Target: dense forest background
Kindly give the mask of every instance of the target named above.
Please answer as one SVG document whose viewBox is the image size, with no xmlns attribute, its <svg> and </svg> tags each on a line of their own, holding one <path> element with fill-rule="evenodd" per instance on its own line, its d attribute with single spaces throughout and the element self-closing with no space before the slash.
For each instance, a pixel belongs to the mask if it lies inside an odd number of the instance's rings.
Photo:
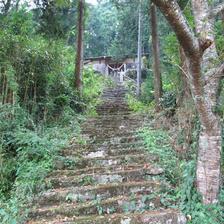
<svg viewBox="0 0 224 224">
<path fill-rule="evenodd" d="M 80 124 L 87 116 L 96 114 L 95 107 L 99 102 L 98 98 L 106 85 L 112 85 L 111 81 L 97 74 L 90 68 L 85 68 L 83 72 L 83 91 L 81 96 L 74 87 L 74 73 L 75 67 L 78 6 L 77 1 L 55 0 L 34 0 L 32 4 L 16 0 L 3 0 L 0 4 L 0 223 L 20 223 L 27 217 L 23 206 L 32 200 L 33 194 L 44 189 L 43 180 L 53 167 L 53 163 L 60 149 L 66 146 L 74 136 L 80 141 Z M 199 130 L 199 119 L 189 90 L 184 79 L 180 47 L 175 34 L 162 13 L 157 10 L 159 44 L 163 94 L 160 100 L 160 109 L 156 122 L 156 126 L 165 126 L 172 137 L 172 146 L 177 154 L 176 159 L 186 161 L 181 164 L 184 171 L 179 179 L 173 176 L 176 185 L 185 182 L 183 191 L 175 192 L 175 196 L 181 201 L 182 210 L 191 215 L 196 221 L 192 223 L 200 223 L 209 217 L 208 223 L 223 223 L 224 218 L 223 211 L 224 195 L 222 190 L 220 202 L 217 206 L 203 207 L 194 186 L 197 143 Z M 84 45 L 84 58 L 103 56 L 111 56 L 116 59 L 137 55 L 138 27 L 138 1 L 127 0 L 122 1 L 110 0 L 101 0 L 98 5 L 85 4 Z M 142 95 L 137 99 L 134 94 L 127 97 L 131 108 L 138 113 L 155 113 L 156 104 L 154 94 L 153 61 L 150 5 L 148 0 L 142 0 L 142 52 L 150 55 L 143 60 L 146 65 L 145 78 L 142 84 Z M 224 13 L 215 18 L 215 24 L 214 29 L 219 60 L 224 61 Z M 190 1 L 182 0 L 179 3 L 191 27 L 195 26 L 191 9 Z M 224 94 L 221 80 L 219 103 L 215 109 L 223 122 L 224 110 Z M 214 0 L 209 2 L 214 5 L 222 1 Z M 175 164 L 166 162 L 167 169 Z M 163 134 L 157 133 L 159 138 L 163 138 Z"/>
</svg>

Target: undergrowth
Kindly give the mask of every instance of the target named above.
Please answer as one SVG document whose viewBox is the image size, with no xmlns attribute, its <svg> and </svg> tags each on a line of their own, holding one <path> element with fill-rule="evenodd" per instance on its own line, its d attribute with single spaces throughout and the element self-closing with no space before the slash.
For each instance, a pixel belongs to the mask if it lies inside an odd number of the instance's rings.
<svg viewBox="0 0 224 224">
<path fill-rule="evenodd" d="M 60 96 L 57 102 L 57 107 L 60 106 L 60 116 L 53 110 L 47 120 L 40 120 L 36 122 L 33 116 L 25 109 L 17 103 L 14 105 L 5 104 L 0 106 L 0 223 L 7 224 L 23 223 L 29 211 L 27 208 L 29 208 L 34 197 L 38 193 L 46 189 L 44 178 L 54 169 L 54 162 L 58 158 L 60 150 L 68 145 L 71 139 L 75 139 L 78 141 L 82 141 L 80 134 L 80 123 L 88 116 L 95 114 L 95 108 L 99 101 L 99 97 L 105 86 L 111 83 L 100 75 L 95 75 L 91 69 L 87 69 L 84 73 L 83 84 L 84 82 L 84 90 L 81 98 L 77 98 L 75 94 L 70 96 Z M 48 109 L 55 107 L 55 102 L 49 101 Z"/>
<path fill-rule="evenodd" d="M 146 104 L 143 102 L 139 100 L 134 96 L 130 94 L 127 94 L 126 99 L 130 109 L 135 112 L 138 113 L 148 113 L 153 110 L 154 106 L 154 102 L 153 101 L 147 104 Z"/>
<path fill-rule="evenodd" d="M 139 135 L 143 138 L 148 151 L 153 154 L 157 155 L 159 158 L 159 164 L 164 170 L 164 179 L 174 186 L 176 190 L 162 197 L 162 201 L 173 201 L 177 206 L 186 215 L 189 224 L 224 224 L 224 189 L 222 189 L 220 195 L 219 202 L 213 205 L 206 205 L 208 206 L 202 204 L 201 196 L 197 193 L 195 185 L 195 180 L 196 156 L 194 155 L 191 156 L 191 160 L 186 160 L 179 158 L 177 153 L 172 149 L 170 142 L 170 137 L 166 131 L 162 130 L 154 130 L 145 128 L 140 131 Z M 169 206 L 176 207 L 171 204 L 165 204 Z"/>
<path fill-rule="evenodd" d="M 59 150 L 68 145 L 70 139 L 79 133 L 79 124 L 80 116 L 66 124 L 62 124 L 56 123 L 55 125 L 40 127 L 33 124 L 31 129 L 32 120 L 27 118 L 28 115 L 19 107 L 13 108 L 14 115 L 6 121 L 5 116 L 9 116 L 12 110 L 12 108 L 1 108 L 0 118 L 1 124 L 0 168 L 1 172 L 0 193 L 0 222 L 4 224 L 21 223 L 26 216 L 28 211 L 24 208 L 33 200 L 33 195 L 45 189 L 44 179 L 49 172 L 53 169 L 53 162 Z M 8 126 L 4 124 L 2 123 L 8 123 Z"/>
</svg>

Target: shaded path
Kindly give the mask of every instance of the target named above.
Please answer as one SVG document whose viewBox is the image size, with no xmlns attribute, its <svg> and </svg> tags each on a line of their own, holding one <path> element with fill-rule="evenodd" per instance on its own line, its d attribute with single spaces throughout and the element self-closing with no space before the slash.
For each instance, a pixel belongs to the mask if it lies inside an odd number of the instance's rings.
<svg viewBox="0 0 224 224">
<path fill-rule="evenodd" d="M 163 170 L 156 165 L 157 157 L 145 152 L 143 142 L 136 134 L 136 130 L 143 124 L 143 120 L 142 116 L 134 115 L 129 109 L 125 99 L 126 90 L 121 86 L 119 86 L 105 90 L 102 97 L 103 103 L 97 108 L 98 116 L 95 118 L 89 118 L 83 126 L 83 136 L 86 140 L 86 145 L 75 144 L 61 152 L 65 158 L 64 163 L 57 167 L 58 169 L 52 173 L 48 180 L 52 185 L 52 189 L 45 192 L 38 198 L 35 208 L 30 214 L 31 220 L 28 224 L 59 224 L 63 223 L 72 224 L 138 224 L 142 223 L 165 224 L 185 224 L 184 217 L 176 210 L 162 208 L 159 195 L 170 187 L 165 183 L 158 181 L 154 177 L 162 174 Z"/>
</svg>

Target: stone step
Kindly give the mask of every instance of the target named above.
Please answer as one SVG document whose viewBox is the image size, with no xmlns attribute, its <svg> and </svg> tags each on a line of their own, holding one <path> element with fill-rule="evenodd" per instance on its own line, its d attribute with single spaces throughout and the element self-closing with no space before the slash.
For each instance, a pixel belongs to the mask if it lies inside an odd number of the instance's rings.
<svg viewBox="0 0 224 224">
<path fill-rule="evenodd" d="M 109 122 L 105 122 L 93 123 L 84 124 L 83 127 L 86 127 L 88 124 L 88 128 L 92 128 L 99 129 L 97 128 L 103 129 L 112 128 L 117 129 L 122 126 L 127 127 L 125 128 L 129 128 L 129 127 L 133 130 L 135 128 L 139 128 L 144 123 L 140 121 L 136 122 L 137 121 L 127 121 L 123 120 L 123 121 L 116 122 L 112 122 L 112 120 L 109 124 Z"/>
<path fill-rule="evenodd" d="M 82 136 L 83 140 L 84 140 L 89 144 L 99 144 L 105 142 L 114 144 L 123 143 L 130 143 L 139 142 L 143 139 L 141 137 L 135 134 L 130 135 L 116 136 L 117 135 L 111 136 L 107 136 L 107 133 L 104 134 L 106 135 L 102 134 L 97 135 L 91 134 L 86 134 Z"/>
<path fill-rule="evenodd" d="M 84 186 L 81 188 L 79 187 L 61 188 L 50 190 L 44 193 L 38 198 L 37 202 L 40 206 L 44 205 L 45 206 L 57 204 L 65 202 L 72 202 L 70 203 L 79 202 L 84 202 L 92 200 L 103 200 L 121 195 L 125 195 L 130 196 L 133 194 L 146 194 L 146 195 L 154 193 L 163 191 L 169 187 L 167 184 L 156 181 L 142 181 L 140 182 L 134 182 L 116 183 L 112 183 L 93 186 Z"/>
<path fill-rule="evenodd" d="M 130 110 L 127 104 L 122 104 L 112 103 L 108 104 L 110 103 L 106 104 L 105 106 L 105 104 L 102 106 L 98 106 L 96 109 L 97 113 L 99 111 L 107 111 L 111 110 L 118 111 L 130 111 Z"/>
<path fill-rule="evenodd" d="M 148 163 L 147 164 L 143 164 L 125 165 L 126 166 L 120 165 L 113 165 L 105 167 L 106 166 L 101 166 L 89 167 L 82 169 L 76 169 L 72 170 L 68 169 L 60 170 L 55 170 L 49 175 L 52 176 L 56 176 L 61 175 L 72 176 L 84 174 L 96 174 L 113 172 L 125 170 L 130 170 L 140 168 L 148 167 L 153 166 L 152 164 Z"/>
<path fill-rule="evenodd" d="M 99 214 L 100 215 L 117 213 L 140 211 L 158 208 L 162 206 L 159 195 L 133 195 L 130 197 L 123 195 L 111 198 L 104 200 L 95 200 L 88 202 L 79 204 L 73 203 L 63 203 L 58 205 L 52 206 L 47 206 L 35 209 L 31 212 L 29 216 L 30 218 L 39 219 L 45 217 L 54 217 L 60 215 L 60 216 L 71 217 L 78 216 Z"/>
<path fill-rule="evenodd" d="M 142 140 L 142 138 L 138 136 L 118 137 L 120 136 L 114 137 L 108 137 L 106 138 L 103 134 L 102 136 L 96 137 L 94 136 L 88 137 L 88 142 L 90 142 L 92 144 L 98 144 L 106 142 L 107 143 L 115 144 L 126 143 L 130 143 L 130 144 L 134 143 L 138 141 L 138 142 Z"/>
<path fill-rule="evenodd" d="M 106 109 L 104 109 L 96 110 L 96 113 L 100 115 L 112 114 L 115 115 L 126 115 L 131 113 L 131 111 L 128 111 L 128 110 L 124 108 L 125 109 L 117 109 L 115 106 L 114 108 Z"/>
<path fill-rule="evenodd" d="M 102 133 L 103 132 L 96 132 L 94 133 L 90 132 L 92 133 L 85 132 L 85 134 L 82 134 L 82 136 L 85 140 L 86 139 L 94 137 L 97 138 L 101 138 L 103 133 L 103 137 L 107 139 L 112 138 L 121 137 L 119 138 L 124 137 L 129 137 L 138 136 L 136 132 L 137 131 L 130 131 L 132 130 L 125 132 L 119 132 L 119 134 L 118 134 L 115 132 L 110 133 L 106 132 Z"/>
<path fill-rule="evenodd" d="M 124 120 L 135 119 L 137 120 L 146 118 L 150 116 L 151 115 L 145 114 L 140 114 L 142 115 L 131 113 L 133 114 L 126 115 L 122 115 L 118 116 L 114 115 L 95 115 L 94 117 L 88 118 L 88 121 L 92 122 L 90 121 L 105 120 L 103 119 L 108 120 Z"/>
<path fill-rule="evenodd" d="M 119 110 L 114 111 L 116 110 L 110 111 L 105 111 L 107 110 L 103 111 L 97 111 L 99 112 L 96 111 L 98 115 L 103 116 L 110 114 L 108 115 L 112 115 L 116 116 L 114 115 L 119 116 L 127 116 L 131 114 L 131 111 L 125 111 L 127 110 L 121 111 L 117 111 Z"/>
<path fill-rule="evenodd" d="M 127 105 L 128 107 L 128 103 L 124 101 L 120 102 L 119 101 L 115 101 L 112 103 L 108 101 L 107 101 L 102 104 L 97 106 L 97 110 L 99 108 L 107 108 L 108 107 L 109 108 L 117 106 L 120 106 L 116 109 L 124 108 L 122 107 L 128 108 Z"/>
<path fill-rule="evenodd" d="M 98 116 L 100 117 L 96 117 L 95 119 L 92 119 L 86 122 L 86 126 L 88 124 L 97 124 L 95 125 L 101 124 L 105 124 L 103 123 L 107 124 L 112 122 L 114 125 L 114 123 L 117 124 L 122 122 L 131 123 L 137 123 L 145 120 L 146 118 L 142 117 L 144 118 L 135 118 L 137 117 L 131 118 L 126 118 L 129 116 L 121 115 L 119 116 L 123 118 L 116 118 L 118 119 L 114 118 L 117 116 L 113 115 L 107 117 L 104 115 L 105 116 L 99 115 Z M 84 124 L 85 126 L 85 123 Z"/>
<path fill-rule="evenodd" d="M 55 176 L 55 175 L 46 179 L 47 184 L 55 188 L 60 188 L 80 186 L 93 185 L 99 184 L 116 183 L 121 183 L 131 181 L 141 181 L 146 180 L 148 176 L 153 175 L 159 175 L 163 173 L 163 169 L 150 165 L 152 166 L 149 166 L 137 168 L 125 170 L 120 170 L 112 172 L 110 171 L 105 171 L 103 174 L 102 172 L 97 174 L 95 173 L 84 173 L 80 175 L 69 175 L 69 176 L 62 174 Z"/>
<path fill-rule="evenodd" d="M 75 216 L 71 218 L 58 216 L 59 217 L 54 217 L 50 219 L 42 219 L 35 221 L 28 222 L 27 224 L 186 224 L 187 222 L 186 218 L 183 214 L 176 210 L 172 209 L 160 209 L 160 210 L 140 212 L 138 212 L 127 214 L 120 213 L 116 214 L 98 215 L 94 215 L 79 217 L 75 217 Z"/>
<path fill-rule="evenodd" d="M 113 95 L 123 94 L 128 92 L 128 90 L 122 87 L 120 88 L 112 89 L 108 89 L 104 91 L 103 91 L 102 95 L 107 94 L 115 94 Z"/>
<path fill-rule="evenodd" d="M 92 126 L 87 126 L 86 129 L 82 134 L 89 135 L 94 135 L 94 132 L 97 136 L 105 134 L 107 135 L 111 135 L 111 134 L 119 136 L 120 134 L 125 133 L 129 133 L 134 131 L 138 132 L 136 131 L 140 130 L 140 128 L 144 127 L 144 123 L 140 123 L 139 121 L 139 124 L 134 125 L 122 124 L 112 127 L 111 126 L 105 127 L 102 126 L 100 127 L 95 126 L 91 125 Z"/>
<path fill-rule="evenodd" d="M 107 113 L 112 112 L 116 112 L 114 113 L 121 112 L 126 112 L 131 111 L 128 107 L 128 105 L 123 105 L 123 106 L 115 104 L 114 104 L 110 106 L 98 107 L 96 108 L 96 112 L 98 113 L 109 112 Z"/>
<path fill-rule="evenodd" d="M 92 157 L 99 157 L 99 156 L 103 157 L 112 156 L 123 155 L 132 154 L 143 153 L 145 152 L 145 148 L 141 146 L 137 147 L 133 147 L 127 148 L 126 147 L 122 148 L 102 148 L 97 151 L 98 150 L 91 150 L 81 149 L 79 150 L 65 149 L 60 152 L 61 157 L 62 156 L 75 156 Z"/>
<path fill-rule="evenodd" d="M 120 89 L 110 90 L 111 89 L 104 91 L 103 92 L 101 96 L 108 95 L 110 96 L 111 95 L 119 96 L 120 95 L 126 94 L 128 91 L 125 89 Z"/>
<path fill-rule="evenodd" d="M 125 119 L 121 120 L 119 119 L 115 120 L 114 118 L 114 120 L 110 120 L 110 118 L 106 119 L 99 119 L 95 121 L 94 120 L 92 121 L 88 121 L 88 122 L 83 124 L 82 127 L 87 127 L 89 125 L 101 126 L 105 124 L 107 126 L 111 125 L 112 126 L 119 126 L 123 124 L 130 125 L 128 126 L 135 125 L 141 123 L 146 122 L 146 120 L 142 118 L 143 119 Z"/>
<path fill-rule="evenodd" d="M 67 149 L 75 150 L 83 151 L 81 150 L 86 150 L 87 153 L 97 151 L 103 150 L 105 151 L 109 149 L 118 149 L 133 148 L 137 148 L 145 146 L 143 141 L 137 141 L 139 142 L 129 143 L 115 143 L 113 144 L 105 142 L 106 143 L 98 144 L 90 144 L 92 143 L 84 144 L 73 144 L 67 147 L 65 148 Z"/>
<path fill-rule="evenodd" d="M 123 125 L 119 126 L 116 129 L 112 128 L 108 128 L 105 130 L 104 130 L 101 128 L 99 128 L 95 127 L 95 131 L 94 132 L 94 127 L 89 128 L 88 125 L 82 133 L 84 135 L 92 135 L 96 134 L 94 135 L 99 136 L 103 134 L 104 134 L 108 136 L 115 135 L 113 136 L 118 136 L 127 134 L 137 132 L 137 131 L 141 126 L 141 125 L 135 128 L 131 127 L 127 128 L 126 126 L 121 126 Z"/>
<path fill-rule="evenodd" d="M 113 103 L 113 102 L 117 103 L 121 103 L 122 104 L 127 103 L 124 97 L 120 96 L 121 97 L 112 96 L 108 97 L 105 96 L 101 97 L 101 101 L 102 105 L 104 103 L 110 102 L 108 103 Z"/>
<path fill-rule="evenodd" d="M 143 153 L 142 154 L 138 153 L 136 154 L 132 154 L 113 156 L 101 157 L 85 158 L 81 157 L 77 159 L 78 158 L 70 157 L 65 157 L 64 160 L 59 160 L 59 163 L 63 163 L 64 164 L 60 164 L 59 169 L 66 168 L 74 169 L 75 168 L 84 168 L 90 166 L 100 166 L 98 165 L 105 166 L 116 165 L 139 164 L 137 163 L 143 164 L 148 163 L 152 161 L 158 161 L 158 157 L 157 156 Z M 57 164 L 54 168 L 58 168 Z M 58 163 L 57 159 L 55 163 Z"/>
</svg>

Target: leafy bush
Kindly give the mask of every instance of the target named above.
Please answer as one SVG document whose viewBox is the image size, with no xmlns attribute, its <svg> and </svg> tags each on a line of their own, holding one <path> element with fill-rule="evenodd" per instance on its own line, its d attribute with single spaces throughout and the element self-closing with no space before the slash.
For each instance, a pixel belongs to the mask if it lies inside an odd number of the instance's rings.
<svg viewBox="0 0 224 224">
<path fill-rule="evenodd" d="M 172 148 L 170 144 L 170 138 L 168 134 L 165 131 L 161 130 L 152 130 L 145 128 L 140 131 L 140 136 L 143 138 L 147 148 L 149 152 L 158 156 L 159 158 L 159 163 L 164 170 L 164 174 L 167 181 L 174 185 L 178 185 L 180 182 L 181 172 L 180 165 L 181 165 L 179 161 L 176 153 Z"/>
<path fill-rule="evenodd" d="M 130 94 L 129 94 L 126 96 L 128 104 L 131 110 L 133 110 L 135 112 L 139 113 L 143 112 L 144 113 L 148 112 L 153 109 L 154 105 L 154 103 L 152 102 L 148 104 L 143 103 L 142 101 L 138 99 L 134 96 Z"/>
<path fill-rule="evenodd" d="M 154 87 L 153 78 L 153 74 L 149 73 L 151 74 L 148 74 L 146 79 L 142 84 L 142 92 L 140 98 L 141 101 L 147 104 L 147 103 L 151 103 L 154 99 Z"/>
<path fill-rule="evenodd" d="M 73 117 L 72 121 L 62 126 L 58 123 L 49 127 L 43 127 L 39 128 L 33 125 L 31 131 L 29 123 L 34 123 L 30 120 L 26 118 L 30 116 L 19 107 L 5 106 L 7 105 L 1 106 L 0 115 L 1 120 L 0 127 L 1 131 L 0 140 L 1 149 L 0 154 L 1 161 L 0 166 L 1 170 L 0 181 L 0 208 L 0 223 L 12 223 L 19 218 L 23 218 L 26 213 L 20 214 L 20 211 L 24 204 L 32 200 L 33 194 L 39 192 L 45 188 L 44 179 L 53 166 L 53 162 L 59 150 L 67 145 L 70 139 L 79 134 L 79 121 Z M 6 120 L 5 117 L 11 118 Z"/>
<path fill-rule="evenodd" d="M 170 109 L 174 109 L 176 106 L 176 97 L 174 92 L 170 91 L 169 92 L 165 92 L 163 95 L 163 96 L 160 101 L 160 103 L 162 107 L 163 108 Z"/>
<path fill-rule="evenodd" d="M 180 202 L 180 206 L 181 210 L 185 213 L 188 218 L 189 223 L 194 224 L 202 224 L 200 223 L 209 224 L 220 224 L 224 223 L 224 209 L 223 211 L 224 203 L 224 192 L 222 189 L 221 191 L 219 201 L 218 203 L 210 205 L 203 205 L 201 201 L 201 197 L 198 193 L 195 187 L 195 169 L 196 165 L 194 160 L 192 160 L 192 161 L 184 163 L 183 166 L 183 181 L 180 187 L 180 191 L 179 192 L 181 201 Z"/>
</svg>

